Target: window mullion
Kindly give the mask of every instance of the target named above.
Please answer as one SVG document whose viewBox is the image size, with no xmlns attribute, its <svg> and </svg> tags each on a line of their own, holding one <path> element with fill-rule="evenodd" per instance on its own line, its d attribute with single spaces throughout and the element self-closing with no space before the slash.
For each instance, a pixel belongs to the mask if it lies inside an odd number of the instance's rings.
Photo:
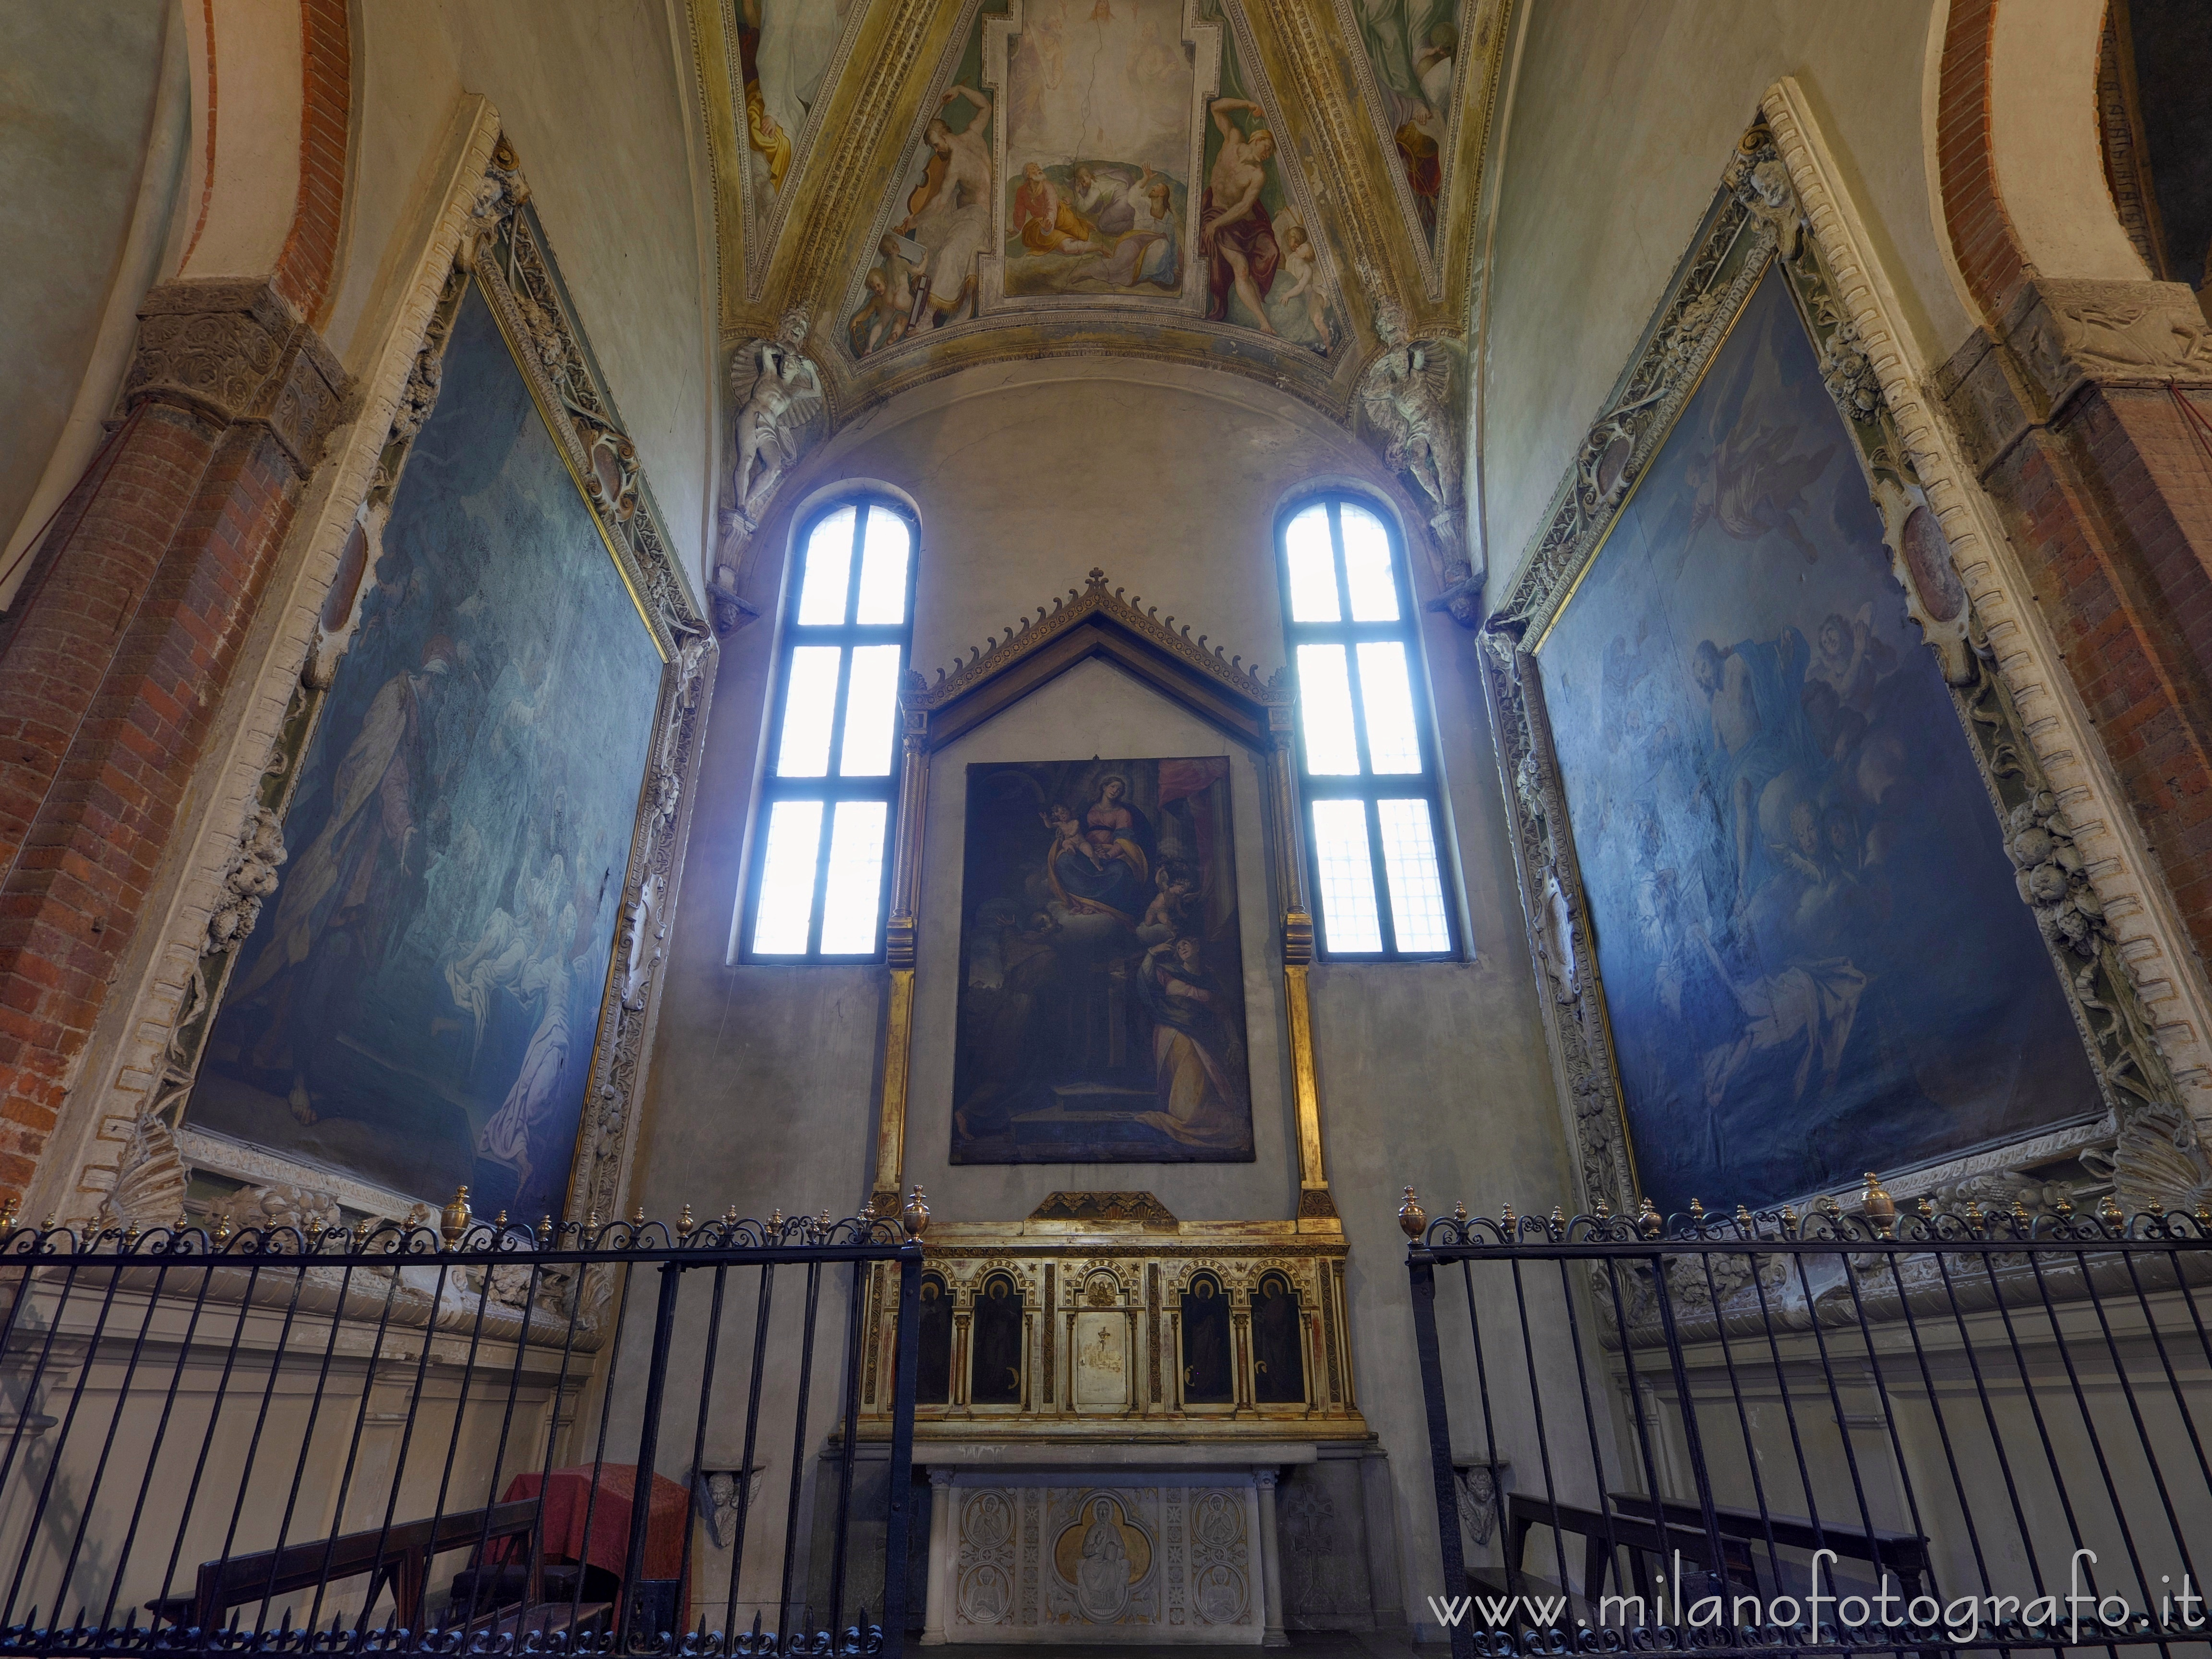
<svg viewBox="0 0 2212 1659">
<path fill-rule="evenodd" d="M 1395 957 L 1399 954 L 1394 905 L 1389 887 L 1379 809 L 1375 793 L 1370 793 L 1364 800 L 1368 831 L 1371 867 L 1384 957 Z"/>
<path fill-rule="evenodd" d="M 836 803 L 824 799 L 817 843 L 814 885 L 808 925 L 805 955 L 810 957 L 821 956 L 821 935 L 826 906 L 825 902 L 829 875 L 831 841 Z"/>
</svg>

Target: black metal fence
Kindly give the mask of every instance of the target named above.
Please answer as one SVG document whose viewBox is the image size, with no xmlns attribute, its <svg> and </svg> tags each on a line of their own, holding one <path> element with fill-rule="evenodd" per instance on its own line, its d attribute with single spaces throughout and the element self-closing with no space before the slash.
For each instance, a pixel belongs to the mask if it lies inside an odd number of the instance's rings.
<svg viewBox="0 0 2212 1659">
<path fill-rule="evenodd" d="M 2212 1566 L 2212 1346 L 2203 1301 L 2212 1291 L 2212 1216 L 2100 1214 L 1902 1215 L 1875 1188 L 1864 1217 L 1838 1210 L 1680 1216 L 1425 1218 L 1407 1190 L 1413 1306 L 1429 1429 L 1443 1581 L 1428 1609 L 1458 1654 L 1712 1647 L 1774 1653 L 2142 1648 L 2204 1653 L 2212 1623 L 2201 1566 Z"/>
<path fill-rule="evenodd" d="M 501 1652 L 897 1655 L 906 1627 L 915 1342 L 922 1220 L 690 1220 L 538 1230 L 450 1220 L 447 1226 L 99 1235 L 25 1229 L 0 1236 L 0 1650 L 21 1653 Z M 888 1438 L 872 1444 L 860 1419 L 865 1304 L 870 1294 L 898 1297 Z"/>
</svg>

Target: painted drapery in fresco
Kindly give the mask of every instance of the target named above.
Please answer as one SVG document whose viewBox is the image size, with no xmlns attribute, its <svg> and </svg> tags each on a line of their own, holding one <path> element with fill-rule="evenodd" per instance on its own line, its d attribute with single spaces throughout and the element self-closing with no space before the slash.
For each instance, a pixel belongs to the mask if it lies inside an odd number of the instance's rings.
<svg viewBox="0 0 2212 1659">
<path fill-rule="evenodd" d="M 833 89 L 827 75 L 849 24 L 867 0 L 743 0 L 734 9 L 744 100 L 743 120 L 747 153 L 747 187 L 757 221 L 764 222 L 798 165 L 816 105 Z"/>
<path fill-rule="evenodd" d="M 1771 1202 L 1999 1140 L 2102 1108 L 2065 995 L 2008 865 L 1997 822 L 1934 654 L 1917 641 L 1848 431 L 1826 395 L 1806 331 L 1778 276 L 1768 272 L 1537 654 L 1597 945 L 1638 1180 L 1662 1208 Z"/>
<path fill-rule="evenodd" d="M 1422 232 L 1432 246 L 1437 233 L 1445 145 L 1449 140 L 1457 59 L 1461 52 L 1460 0 L 1352 0 L 1361 40 L 1374 77 L 1382 124 L 1390 137 L 1395 161 L 1407 181 Z"/>
<path fill-rule="evenodd" d="M 1227 759 L 1206 757 L 974 764 L 969 769 L 951 1161 L 957 1164 L 1248 1161 L 1254 1156 Z"/>
<path fill-rule="evenodd" d="M 445 355 L 442 391 L 401 477 L 358 629 L 336 676 L 284 823 L 288 863 L 235 966 L 187 1113 L 189 1122 L 400 1192 L 439 1201 L 465 1182 L 479 1210 L 533 1219 L 562 1206 L 662 670 L 658 651 L 479 290 L 463 301 Z"/>
</svg>

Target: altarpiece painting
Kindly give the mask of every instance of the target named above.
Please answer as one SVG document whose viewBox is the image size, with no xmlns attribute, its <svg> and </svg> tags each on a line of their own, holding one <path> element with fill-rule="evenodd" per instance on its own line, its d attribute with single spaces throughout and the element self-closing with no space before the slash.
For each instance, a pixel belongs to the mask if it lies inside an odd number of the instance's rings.
<svg viewBox="0 0 2212 1659">
<path fill-rule="evenodd" d="M 969 768 L 951 1160 L 955 1164 L 1249 1161 L 1254 1157 L 1228 759 L 1212 757 L 975 764 Z"/>
<path fill-rule="evenodd" d="M 466 1182 L 480 1211 L 533 1218 L 563 1208 L 663 670 L 662 654 L 480 288 L 463 298 L 443 357 L 443 389 L 400 477 L 362 614 L 307 750 L 283 828 L 288 862 L 235 965 L 188 1109 L 189 1122 L 386 1188 L 434 1200 Z"/>
<path fill-rule="evenodd" d="M 1591 919 L 1638 1179 L 1661 1207 L 1766 1203 L 1976 1148 L 2102 1109 L 2081 1035 L 2032 913 L 2017 893 L 2002 829 L 1939 665 L 1909 617 L 1864 475 L 1786 284 L 1770 267 L 1535 653 Z"/>
</svg>

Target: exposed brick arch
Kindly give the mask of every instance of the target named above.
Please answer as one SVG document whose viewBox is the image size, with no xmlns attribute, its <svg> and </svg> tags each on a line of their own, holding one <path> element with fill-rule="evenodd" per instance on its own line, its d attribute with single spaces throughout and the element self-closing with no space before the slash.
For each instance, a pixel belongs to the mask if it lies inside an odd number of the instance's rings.
<svg viewBox="0 0 2212 1659">
<path fill-rule="evenodd" d="M 347 0 L 301 0 L 303 94 L 300 143 L 300 177 L 295 212 L 272 283 L 278 293 L 309 319 L 317 318 L 334 276 L 342 224 L 350 112 L 350 43 Z"/>
<path fill-rule="evenodd" d="M 2001 317 L 2028 273 L 2017 233 L 2004 204 L 1996 177 L 1992 123 L 1992 49 L 1996 0 L 1952 0 L 1939 70 L 1937 131 L 1939 176 L 1946 226 L 1961 274 L 1985 321 Z"/>
</svg>

